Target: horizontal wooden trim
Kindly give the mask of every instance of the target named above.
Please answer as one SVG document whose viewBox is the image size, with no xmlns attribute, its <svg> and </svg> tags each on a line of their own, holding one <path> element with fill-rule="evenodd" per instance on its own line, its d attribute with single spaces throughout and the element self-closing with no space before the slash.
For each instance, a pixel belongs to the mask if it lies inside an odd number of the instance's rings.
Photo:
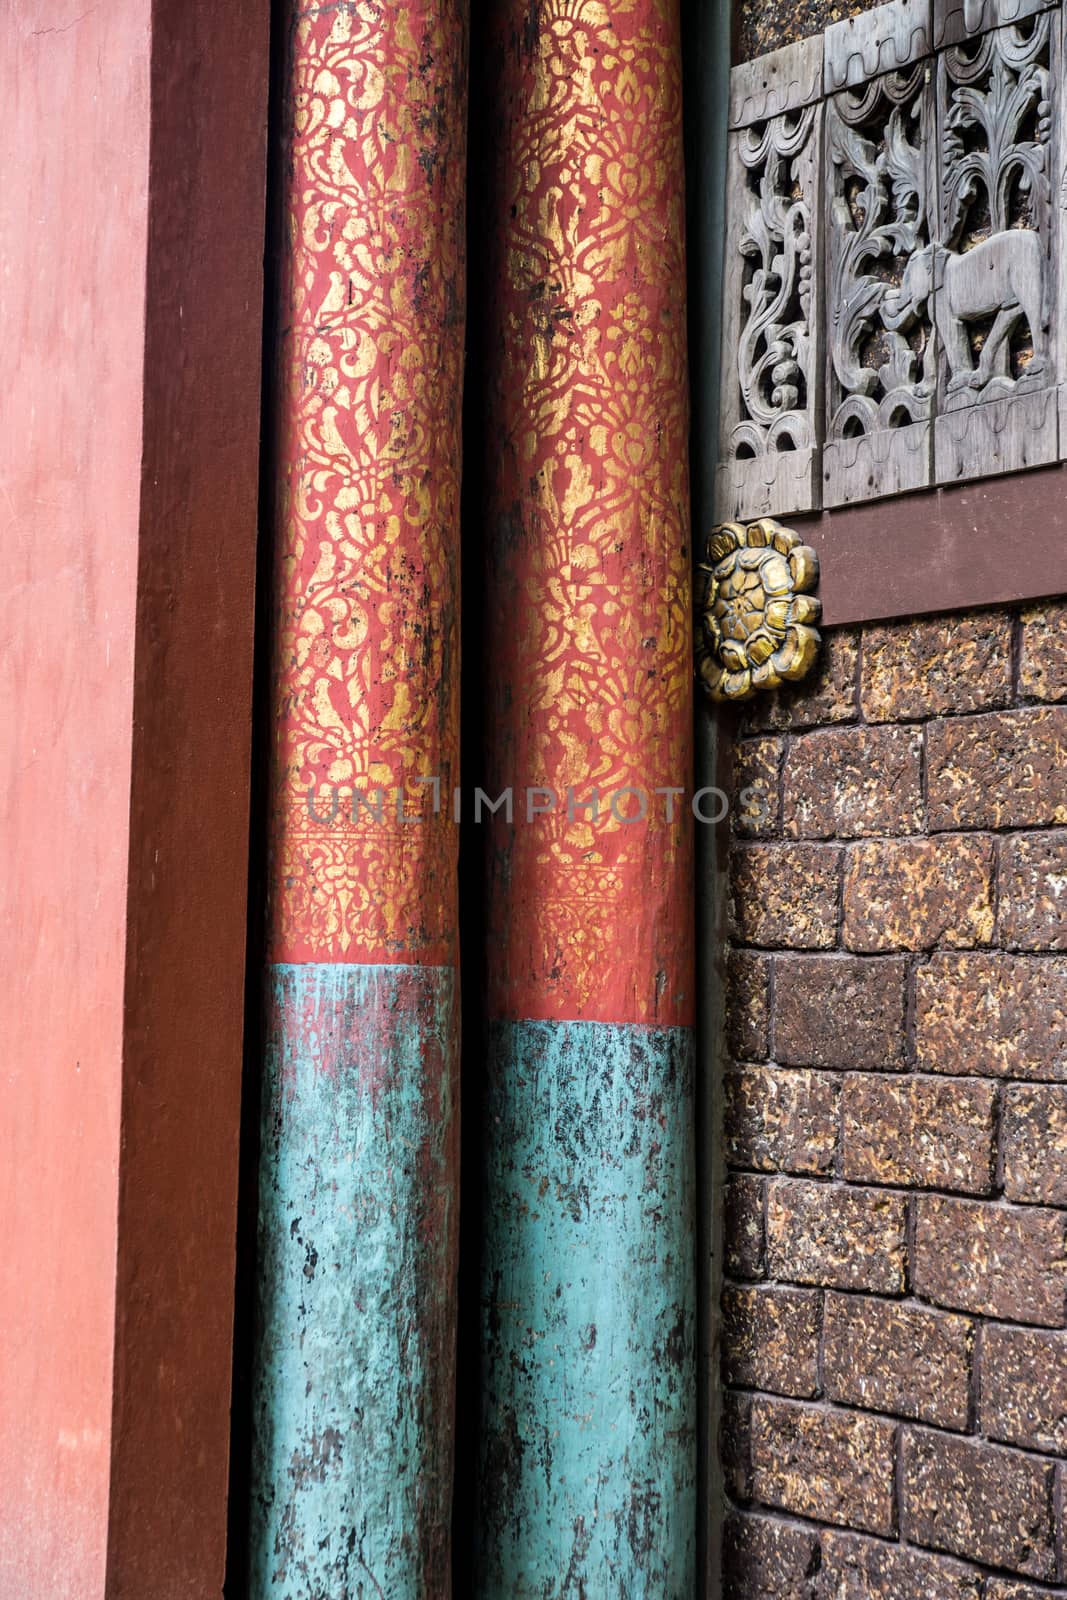
<svg viewBox="0 0 1067 1600">
<path fill-rule="evenodd" d="M 826 626 L 958 610 L 1067 593 L 1067 465 L 1057 464 L 996 478 L 974 481 L 821 513 L 780 518 L 803 535 L 819 554 L 821 571 L 819 591 Z"/>
</svg>

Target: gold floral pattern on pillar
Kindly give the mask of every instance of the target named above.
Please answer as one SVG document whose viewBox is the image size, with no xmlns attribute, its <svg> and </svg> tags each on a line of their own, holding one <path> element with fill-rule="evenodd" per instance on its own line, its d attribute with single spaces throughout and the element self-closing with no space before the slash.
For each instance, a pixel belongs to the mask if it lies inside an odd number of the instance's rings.
<svg viewBox="0 0 1067 1600">
<path fill-rule="evenodd" d="M 677 904 L 689 875 L 692 834 L 652 806 L 639 826 L 611 812 L 570 803 L 632 787 L 650 790 L 685 782 L 692 671 L 681 76 L 675 5 L 653 0 L 606 5 L 600 0 L 544 0 L 535 7 L 495 6 L 492 49 L 499 52 L 490 113 L 495 141 L 490 211 L 500 222 L 486 236 L 488 375 L 484 523 L 491 584 L 509 599 L 489 611 L 486 650 L 493 667 L 488 716 L 492 731 L 486 788 L 493 795 L 515 780 L 554 785 L 561 802 L 530 826 L 510 827 L 502 814 L 490 825 L 489 940 L 509 953 L 492 964 L 490 1013 L 515 1018 L 684 1020 L 691 995 Z M 617 922 L 637 896 L 652 910 L 620 942 Z M 657 978 L 636 991 L 634 973 L 667 973 L 665 992 Z M 513 909 L 537 905 L 530 927 Z"/>
<path fill-rule="evenodd" d="M 818 582 L 818 557 L 794 532 L 769 518 L 746 525 L 732 521 L 716 527 L 709 536 L 705 562 L 700 564 L 697 597 L 700 627 L 697 645 L 697 670 L 704 687 L 713 700 L 743 700 L 760 690 L 805 677 L 816 659 L 821 638 L 815 626 L 821 614 L 820 602 L 810 592 Z"/>
<path fill-rule="evenodd" d="M 416 6 L 399 18 L 393 8 L 346 4 L 294 8 L 295 52 L 286 189 L 276 453 L 281 464 L 275 567 L 274 782 L 271 798 L 272 960 L 447 964 L 453 960 L 456 833 L 445 802 L 458 771 L 459 707 L 456 667 L 458 640 L 459 398 L 463 372 L 464 191 L 463 32 L 447 5 Z"/>
</svg>

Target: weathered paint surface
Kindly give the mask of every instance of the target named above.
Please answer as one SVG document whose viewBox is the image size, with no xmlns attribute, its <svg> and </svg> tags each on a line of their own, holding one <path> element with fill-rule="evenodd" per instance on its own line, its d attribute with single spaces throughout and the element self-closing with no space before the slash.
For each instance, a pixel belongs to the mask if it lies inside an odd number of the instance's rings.
<svg viewBox="0 0 1067 1600">
<path fill-rule="evenodd" d="M 253 1508 L 252 1594 L 259 1600 L 405 1600 L 445 1594 L 452 1487 L 452 1403 L 456 1232 L 452 1215 L 458 1122 L 454 1098 L 456 1021 L 453 972 L 445 968 L 333 964 L 275 965 L 270 976 L 269 1040 L 263 1114 L 260 1189 L 259 1358 L 255 1398 L 257 1491 Z"/>
<path fill-rule="evenodd" d="M 452 996 L 457 939 L 456 833 L 447 803 L 458 764 L 458 582 L 467 36 L 465 0 L 310 5 L 290 0 L 284 131 L 280 305 L 273 430 L 276 459 L 273 714 L 268 930 L 271 1000 L 263 1146 L 253 1489 L 252 1600 L 445 1600 L 450 1592 L 449 1540 L 455 1352 L 458 1014 Z"/>
<path fill-rule="evenodd" d="M 695 1201 L 691 1031 L 587 1023 L 498 1023 L 492 1031 L 487 1121 L 496 1130 L 486 1179 L 483 1296 L 482 1496 L 479 1519 L 478 1594 L 481 1600 L 569 1600 L 610 1594 L 613 1600 L 689 1600 L 695 1592 L 695 1293 L 691 1219 Z"/>
</svg>

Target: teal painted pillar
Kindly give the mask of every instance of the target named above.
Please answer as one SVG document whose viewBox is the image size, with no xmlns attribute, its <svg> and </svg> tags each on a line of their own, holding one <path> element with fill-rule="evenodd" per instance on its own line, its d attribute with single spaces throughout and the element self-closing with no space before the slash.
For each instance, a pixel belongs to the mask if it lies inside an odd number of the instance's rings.
<svg viewBox="0 0 1067 1600">
<path fill-rule="evenodd" d="M 283 110 L 282 261 L 274 418 L 277 469 L 266 1049 L 262 1101 L 249 1571 L 251 1600 L 445 1600 L 450 1594 L 457 1260 L 458 1062 L 456 833 L 447 802 L 458 775 L 458 574 L 467 28 L 463 0 L 401 0 L 389 6 L 291 5 Z"/>
<path fill-rule="evenodd" d="M 255 1408 L 257 1485 L 252 1595 L 322 1600 L 449 1594 L 457 1148 L 455 1053 L 457 1014 L 451 969 L 392 964 L 277 964 L 271 970 L 260 1163 L 259 1344 Z"/>
<path fill-rule="evenodd" d="M 488 1082 L 483 1120 L 480 1445 L 475 1600 L 693 1600 L 696 1580 L 696 1275 L 693 1080 L 691 689 L 685 293 L 680 47 L 675 7 L 642 0 L 625 8 L 493 0 L 486 46 L 487 122 L 494 129 L 485 314 L 487 629 L 485 721 L 489 794 L 514 786 L 514 826 L 493 819 L 488 854 Z"/>
<path fill-rule="evenodd" d="M 696 1541 L 694 1207 L 691 1029 L 543 1020 L 497 1024 L 491 1029 L 483 1298 L 482 1488 L 479 1527 L 479 1597 L 555 1600 L 584 1593 L 628 1600 L 694 1600 Z"/>
</svg>

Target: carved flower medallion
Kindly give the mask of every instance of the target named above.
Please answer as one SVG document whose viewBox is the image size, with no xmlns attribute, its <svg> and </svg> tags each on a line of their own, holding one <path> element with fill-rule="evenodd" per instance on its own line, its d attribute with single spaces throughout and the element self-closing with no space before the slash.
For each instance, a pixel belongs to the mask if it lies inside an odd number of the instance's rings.
<svg viewBox="0 0 1067 1600">
<path fill-rule="evenodd" d="M 697 667 L 701 681 L 713 700 L 740 700 L 807 675 L 816 658 L 821 637 L 814 626 L 821 614 L 820 602 L 809 593 L 818 582 L 818 560 L 814 550 L 803 544 L 797 534 L 769 518 L 749 524 L 725 523 L 714 529 L 708 539 L 705 562 L 699 565 Z"/>
</svg>

